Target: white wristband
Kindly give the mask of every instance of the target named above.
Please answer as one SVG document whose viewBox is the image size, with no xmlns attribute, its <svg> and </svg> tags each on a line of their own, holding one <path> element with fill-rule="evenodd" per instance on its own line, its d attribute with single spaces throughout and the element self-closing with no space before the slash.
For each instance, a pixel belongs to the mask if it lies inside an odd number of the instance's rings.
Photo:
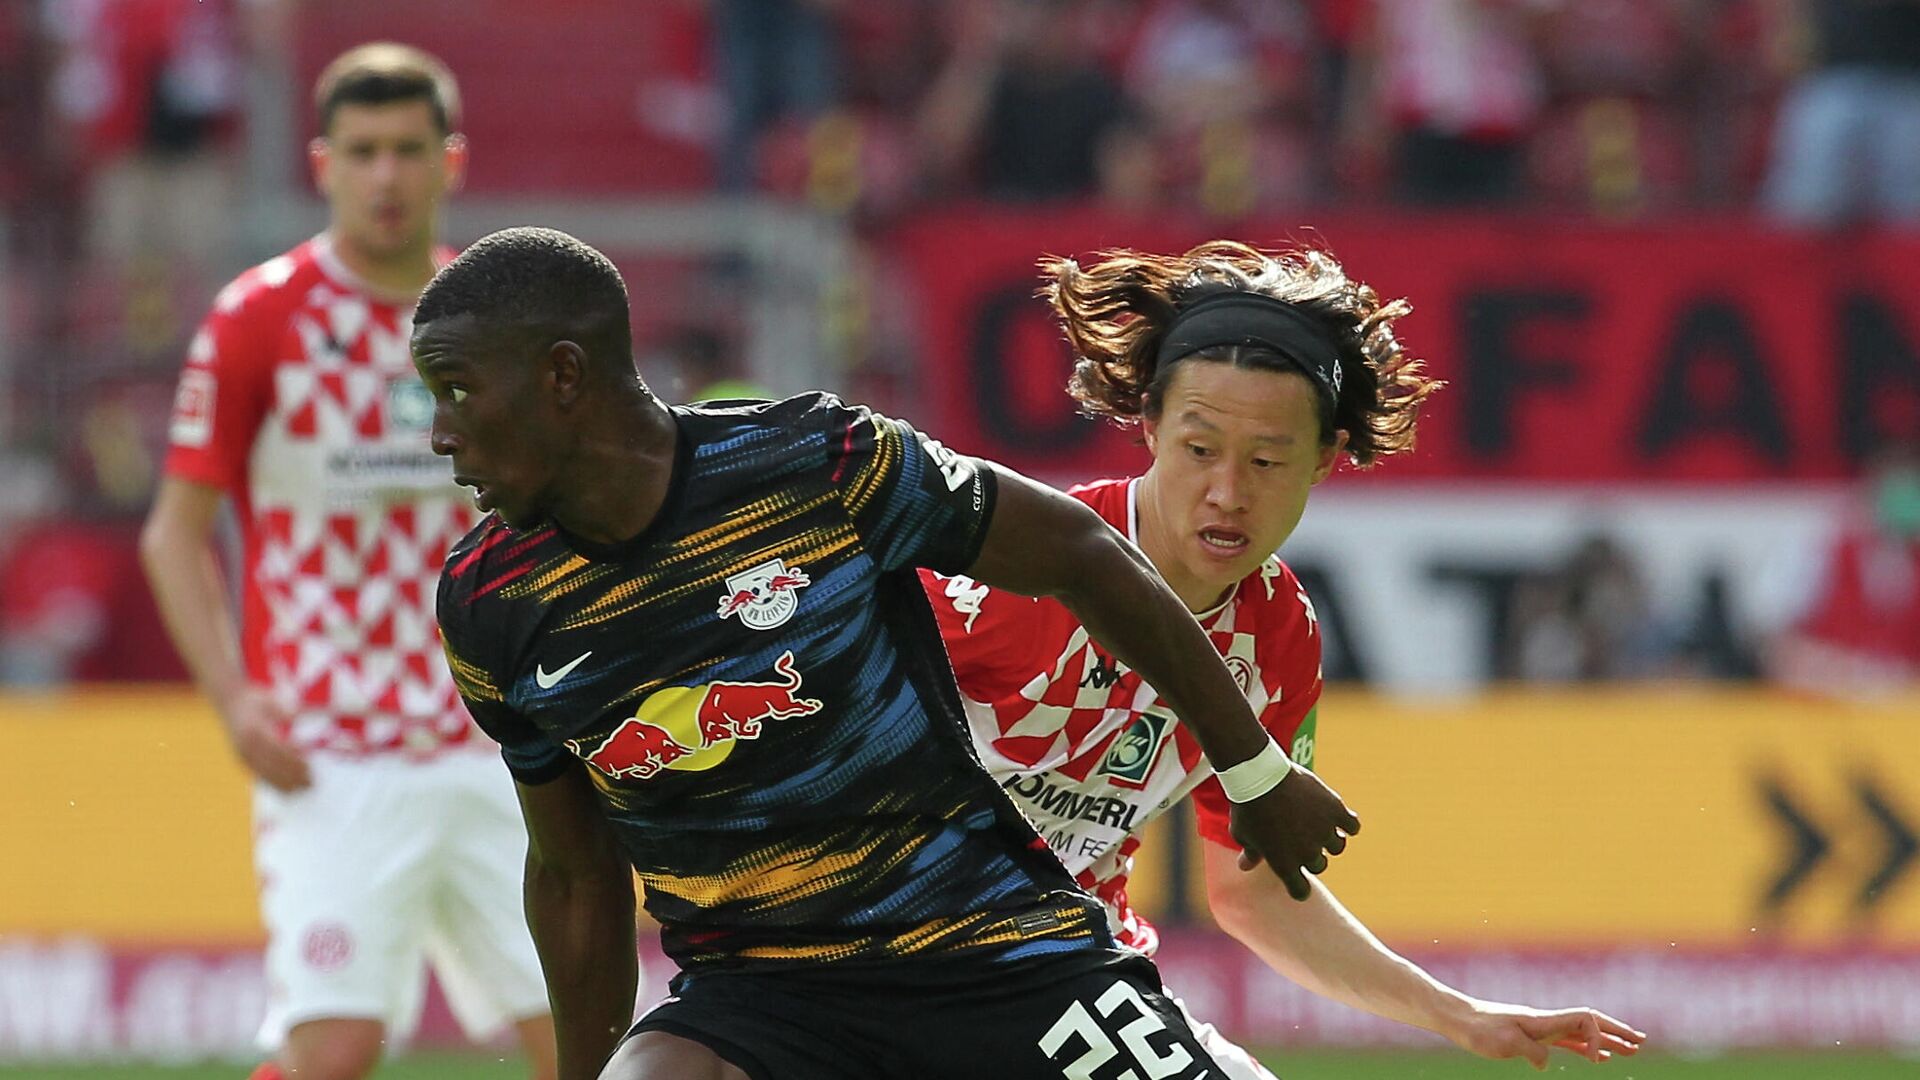
<svg viewBox="0 0 1920 1080">
<path fill-rule="evenodd" d="M 1246 803 L 1258 798 L 1274 788 L 1293 771 L 1294 765 L 1270 736 L 1266 746 L 1252 758 L 1216 773 L 1228 799 L 1235 803 Z"/>
</svg>

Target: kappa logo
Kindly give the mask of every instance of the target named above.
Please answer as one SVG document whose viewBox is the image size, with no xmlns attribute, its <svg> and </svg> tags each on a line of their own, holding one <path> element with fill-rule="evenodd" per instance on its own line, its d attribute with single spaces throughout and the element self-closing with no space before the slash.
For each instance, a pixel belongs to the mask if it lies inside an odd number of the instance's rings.
<svg viewBox="0 0 1920 1080">
<path fill-rule="evenodd" d="M 964 631 L 971 633 L 974 622 L 981 613 L 981 605 L 989 593 L 989 587 L 978 583 L 969 577 L 957 575 L 946 579 L 945 594 L 951 601 L 954 611 L 965 616 Z"/>
<path fill-rule="evenodd" d="M 758 630 L 773 629 L 786 623 L 798 608 L 797 590 L 811 584 L 810 578 L 799 566 L 787 567 L 779 557 L 725 578 L 725 592 L 718 606 L 717 615 L 722 620 L 737 615 L 744 626 Z"/>
</svg>

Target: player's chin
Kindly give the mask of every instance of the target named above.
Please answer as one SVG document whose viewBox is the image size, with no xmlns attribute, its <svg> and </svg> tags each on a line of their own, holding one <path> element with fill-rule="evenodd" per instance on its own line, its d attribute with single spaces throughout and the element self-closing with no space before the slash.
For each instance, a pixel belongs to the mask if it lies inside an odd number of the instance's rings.
<svg viewBox="0 0 1920 1080">
<path fill-rule="evenodd" d="M 391 212 L 384 214 L 375 214 L 364 229 L 363 246 L 374 254 L 382 256 L 398 256 L 418 248 L 423 242 L 423 231 L 412 214 L 403 212 Z"/>
<path fill-rule="evenodd" d="M 524 530 L 544 524 L 545 515 L 532 507 L 496 496 L 487 509 L 512 529 Z"/>
</svg>

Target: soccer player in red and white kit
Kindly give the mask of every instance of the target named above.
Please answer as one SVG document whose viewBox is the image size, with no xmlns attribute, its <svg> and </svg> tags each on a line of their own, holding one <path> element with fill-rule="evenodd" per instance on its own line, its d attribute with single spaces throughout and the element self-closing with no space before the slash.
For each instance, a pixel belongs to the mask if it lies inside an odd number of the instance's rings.
<svg viewBox="0 0 1920 1080">
<path fill-rule="evenodd" d="M 1396 340 L 1392 323 L 1409 309 L 1403 300 L 1386 303 L 1322 251 L 1270 253 L 1219 240 L 1175 257 L 1111 251 L 1092 267 L 1048 259 L 1046 292 L 1077 355 L 1070 391 L 1087 413 L 1140 425 L 1153 462 L 1142 476 L 1093 482 L 1070 491 L 1136 544 L 1200 620 L 1275 741 L 1299 764 L 1313 768 L 1321 649 L 1313 603 L 1276 552 L 1301 519 L 1309 493 L 1345 455 L 1361 467 L 1411 446 L 1419 406 L 1438 386 Z M 1306 904 L 1295 904 L 1272 875 L 1250 875 L 1227 825 L 1228 795 L 1181 724 L 1149 686 L 1092 642 L 1084 628 L 1059 604 L 923 571 L 983 760 L 1085 888 L 1103 900 L 1120 941 L 1150 955 L 1159 947 L 1155 929 L 1128 906 L 1126 886 L 1141 827 L 1190 793 L 1194 796 L 1210 907 L 1220 924 L 1276 970 L 1320 995 L 1441 1034 L 1490 1059 L 1523 1056 L 1543 1070 L 1553 1044 L 1598 1060 L 1636 1051 L 1644 1035 L 1594 1009 L 1543 1010 L 1475 999 L 1446 986 L 1383 945 L 1315 879 Z M 1233 1080 L 1272 1079 L 1251 1056 L 1196 1020 L 1191 1024 Z"/>
<path fill-rule="evenodd" d="M 476 1037 L 513 1022 L 537 1077 L 553 1076 L 555 1050 L 543 979 L 520 906 L 525 836 L 510 778 L 461 705 L 442 656 L 433 608 L 444 556 L 478 516 L 426 439 L 435 406 L 410 362 L 411 313 L 420 291 L 451 254 L 435 244 L 439 201 L 458 184 L 468 154 L 457 125 L 457 86 L 440 61 L 411 47 L 374 43 L 345 52 L 321 74 L 315 91 L 320 134 L 309 146 L 313 175 L 331 210 L 327 231 L 244 273 L 222 291 L 192 343 L 176 396 L 164 477 L 141 539 L 143 560 L 173 640 L 220 717 L 237 755 L 255 776 L 255 849 L 268 942 L 269 1003 L 260 1041 L 276 1055 L 256 1076 L 356 1080 L 374 1070 L 387 1039 L 405 1039 L 420 1014 L 424 960 L 431 960 L 459 1020 Z M 231 621 L 212 540 L 222 500 L 231 499 L 246 542 L 239 630 Z"/>
</svg>

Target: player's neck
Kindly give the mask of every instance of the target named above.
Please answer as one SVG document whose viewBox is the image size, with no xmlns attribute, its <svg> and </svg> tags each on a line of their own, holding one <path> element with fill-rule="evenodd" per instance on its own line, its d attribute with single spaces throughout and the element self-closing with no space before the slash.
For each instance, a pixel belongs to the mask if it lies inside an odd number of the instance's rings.
<svg viewBox="0 0 1920 1080">
<path fill-rule="evenodd" d="M 431 236 L 417 248 L 388 255 L 376 256 L 359 247 L 340 230 L 330 229 L 326 235 L 333 255 L 344 268 L 361 282 L 375 291 L 397 298 L 417 297 L 437 271 L 434 240 Z"/>
<path fill-rule="evenodd" d="M 630 540 L 645 531 L 663 509 L 674 480 L 677 451 L 677 423 L 669 409 L 645 390 L 610 405 L 605 423 L 592 425 L 596 432 L 585 437 L 569 473 L 578 478 L 553 509 L 552 517 L 567 533 L 593 544 L 610 545 Z"/>
</svg>

